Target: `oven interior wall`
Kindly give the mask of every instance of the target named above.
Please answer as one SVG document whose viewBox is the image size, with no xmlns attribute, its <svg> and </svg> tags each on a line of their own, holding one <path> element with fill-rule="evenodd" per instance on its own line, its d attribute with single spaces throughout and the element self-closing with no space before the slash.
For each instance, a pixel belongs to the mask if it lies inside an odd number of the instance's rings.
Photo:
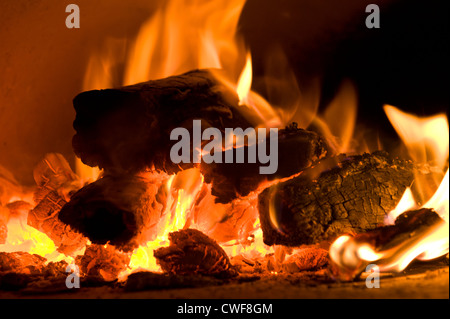
<svg viewBox="0 0 450 319">
<path fill-rule="evenodd" d="M 0 164 L 13 173 L 19 182 L 26 185 L 34 184 L 32 172 L 35 165 L 47 152 L 60 152 L 69 160 L 73 160 L 71 141 L 74 132 L 72 125 L 75 115 L 72 103 L 72 98 L 82 90 L 83 77 L 90 54 L 96 49 L 100 49 L 105 38 L 133 37 L 141 25 L 162 1 L 135 0 L 131 1 L 112 0 L 94 1 L 85 0 L 67 1 L 35 0 L 37 1 L 18 0 L 14 1 L 1 1 L 0 6 L 0 127 Z M 65 23 L 66 17 L 70 14 L 65 12 L 67 4 L 76 3 L 80 9 L 80 29 L 67 29 Z"/>
</svg>

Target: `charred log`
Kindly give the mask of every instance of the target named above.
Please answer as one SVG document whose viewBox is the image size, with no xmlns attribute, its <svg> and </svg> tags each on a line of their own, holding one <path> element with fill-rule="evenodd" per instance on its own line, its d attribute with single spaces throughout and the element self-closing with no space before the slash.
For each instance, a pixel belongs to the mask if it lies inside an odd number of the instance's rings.
<svg viewBox="0 0 450 319">
<path fill-rule="evenodd" d="M 254 191 L 264 182 L 287 177 L 294 175 L 318 162 L 321 159 L 328 155 L 328 148 L 324 139 L 314 132 L 297 128 L 296 123 L 293 123 L 285 129 L 279 131 L 278 136 L 278 168 L 275 174 L 260 174 L 259 170 L 262 164 L 245 162 L 246 163 L 215 163 L 207 164 L 202 162 L 200 169 L 205 178 L 205 182 L 212 184 L 212 195 L 217 197 L 216 201 L 220 203 L 228 203 L 237 197 L 246 197 L 250 192 Z M 244 146 L 244 154 L 248 154 L 248 146 Z M 267 144 L 270 145 L 270 139 Z"/>
<path fill-rule="evenodd" d="M 269 245 L 280 244 L 291 246 L 316 243 L 325 240 L 331 240 L 344 233 L 359 233 L 375 228 L 382 224 L 387 213 L 395 207 L 405 190 L 413 181 L 415 172 L 420 171 L 412 162 L 390 158 L 386 153 L 380 152 L 349 157 L 341 156 L 324 160 L 316 167 L 306 170 L 297 177 L 269 188 L 259 195 L 259 209 L 261 224 L 264 236 L 264 242 Z M 425 169 L 419 172 L 426 174 Z"/>
<path fill-rule="evenodd" d="M 170 246 L 160 248 L 154 251 L 154 255 L 162 269 L 167 273 L 181 275 L 187 275 L 196 274 L 212 276 L 223 278 L 235 276 L 236 274 L 225 251 L 213 240 L 199 231 L 194 229 L 186 229 L 169 234 Z"/>
<path fill-rule="evenodd" d="M 164 212 L 166 192 L 164 185 L 165 180 L 161 178 L 155 179 L 139 176 L 124 176 L 106 176 L 86 186 L 74 194 L 71 199 L 60 211 L 59 218 L 62 222 L 69 225 L 86 236 L 95 244 L 104 244 L 108 243 L 126 251 L 131 250 L 143 242 L 154 239 L 156 235 L 155 226 Z"/>
<path fill-rule="evenodd" d="M 200 164 L 193 163 L 192 149 L 190 155 L 191 163 L 173 163 L 170 158 L 170 150 L 177 141 L 172 141 L 169 136 L 174 128 L 186 128 L 193 137 L 193 119 L 201 120 L 201 130 L 211 127 L 218 128 L 225 137 L 225 128 L 240 128 L 244 129 L 255 126 L 243 114 L 248 108 L 240 106 L 236 93 L 215 79 L 209 70 L 198 70 L 179 75 L 120 88 L 84 92 L 75 97 L 73 102 L 76 112 L 74 127 L 77 133 L 73 138 L 73 149 L 86 165 L 103 167 L 106 172 L 115 174 L 134 173 L 153 167 L 170 174 L 199 165 L 207 183 L 213 183 L 213 193 L 221 203 L 226 203 L 237 197 L 245 196 L 256 189 L 263 181 L 290 176 L 297 173 L 326 155 L 327 147 L 323 139 L 314 133 L 299 129 L 294 126 L 279 131 L 278 172 L 269 176 L 259 174 L 260 163 L 229 163 Z M 248 154 L 249 146 L 245 146 L 244 154 Z M 203 141 L 204 146 L 210 141 Z"/>
<path fill-rule="evenodd" d="M 238 98 L 235 92 L 223 85 L 207 70 L 196 70 L 184 74 L 115 89 L 99 90 L 84 92 L 75 97 L 73 102 L 76 112 L 76 118 L 73 125 L 77 133 L 73 139 L 73 149 L 86 165 L 103 167 L 106 171 L 114 171 L 135 173 L 154 166 L 169 173 L 177 172 L 181 168 L 170 160 L 170 149 L 177 142 L 170 140 L 171 131 L 178 127 L 189 129 L 192 137 L 192 127 L 193 119 L 202 120 L 202 129 L 213 127 L 220 129 L 240 127 L 244 129 L 253 126 L 237 111 Z M 183 167 L 192 167 L 192 163 Z"/>
</svg>

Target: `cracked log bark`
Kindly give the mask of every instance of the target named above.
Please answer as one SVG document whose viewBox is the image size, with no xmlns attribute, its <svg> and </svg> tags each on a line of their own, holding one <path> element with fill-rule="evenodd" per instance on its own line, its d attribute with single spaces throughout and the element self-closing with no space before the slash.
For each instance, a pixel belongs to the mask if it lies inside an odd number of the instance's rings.
<svg viewBox="0 0 450 319">
<path fill-rule="evenodd" d="M 326 142 L 316 133 L 298 129 L 293 125 L 279 132 L 279 168 L 277 173 L 270 176 L 259 174 L 260 163 L 204 164 L 186 163 L 174 164 L 170 158 L 170 150 L 177 141 L 170 140 L 170 132 L 177 127 L 186 128 L 192 136 L 192 124 L 194 119 L 201 119 L 203 130 L 210 127 L 218 128 L 225 137 L 225 128 L 240 128 L 244 130 L 255 125 L 246 119 L 251 117 L 241 112 L 251 112 L 244 106 L 240 106 L 236 93 L 215 79 L 209 70 L 196 70 L 184 74 L 115 89 L 99 90 L 84 92 L 75 97 L 73 102 L 76 112 L 76 118 L 73 125 L 76 131 L 73 141 L 73 147 L 76 154 L 86 165 L 103 167 L 108 174 L 133 174 L 153 167 L 169 174 L 198 165 L 207 183 L 213 184 L 213 193 L 221 203 L 226 203 L 238 197 L 246 196 L 264 181 L 293 175 L 308 167 L 327 154 Z M 203 146 L 210 141 L 203 141 Z"/>
<path fill-rule="evenodd" d="M 280 244 L 291 246 L 316 243 L 324 240 L 329 241 L 344 233 L 359 233 L 375 228 L 382 224 L 387 213 L 395 207 L 407 187 L 412 185 L 415 173 L 427 174 L 427 168 L 420 169 L 410 161 L 390 158 L 385 152 L 374 152 L 376 153 L 350 157 L 340 156 L 326 159 L 315 167 L 307 170 L 297 177 L 271 187 L 262 192 L 259 196 L 258 203 L 264 242 L 269 245 Z"/>
</svg>

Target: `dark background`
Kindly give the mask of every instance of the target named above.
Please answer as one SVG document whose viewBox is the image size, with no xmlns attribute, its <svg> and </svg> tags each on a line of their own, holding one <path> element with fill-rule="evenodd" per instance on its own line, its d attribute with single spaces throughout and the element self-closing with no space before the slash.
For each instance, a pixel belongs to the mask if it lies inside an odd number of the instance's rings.
<svg viewBox="0 0 450 319">
<path fill-rule="evenodd" d="M 449 78 L 449 1 L 418 1 L 414 0 L 388 1 L 370 1 L 358 0 L 336 1 L 291 1 L 249 0 L 244 8 L 241 20 L 241 31 L 244 35 L 251 50 L 256 74 L 262 74 L 264 67 L 264 52 L 270 51 L 272 47 L 279 45 L 283 48 L 302 88 L 307 90 L 312 80 L 318 77 L 322 84 L 321 91 L 320 110 L 324 108 L 335 94 L 343 79 L 350 79 L 357 88 L 359 98 L 358 121 L 359 125 L 374 131 L 385 140 L 395 139 L 396 135 L 388 121 L 382 109 L 383 104 L 390 104 L 418 115 L 433 115 L 439 112 L 448 112 L 450 83 Z M 367 29 L 364 21 L 369 13 L 365 13 L 365 7 L 371 3 L 379 4 L 380 10 L 380 29 Z"/>
</svg>

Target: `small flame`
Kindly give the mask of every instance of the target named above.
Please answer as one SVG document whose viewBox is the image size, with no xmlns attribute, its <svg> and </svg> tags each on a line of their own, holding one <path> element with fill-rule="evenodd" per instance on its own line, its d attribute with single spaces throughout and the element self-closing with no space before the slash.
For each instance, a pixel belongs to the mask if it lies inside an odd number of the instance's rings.
<svg viewBox="0 0 450 319">
<path fill-rule="evenodd" d="M 351 82 L 345 81 L 341 86 L 336 96 L 327 107 L 323 113 L 315 117 L 312 123 L 317 126 L 323 135 L 334 149 L 337 154 L 344 153 L 351 153 L 355 151 L 352 144 L 357 113 L 357 96 L 355 88 Z"/>
<path fill-rule="evenodd" d="M 246 63 L 244 68 L 239 78 L 236 90 L 237 93 L 239 98 L 240 105 L 249 105 L 249 99 L 248 101 L 250 90 L 251 90 L 252 80 L 252 61 L 250 52 L 248 53 L 247 54 Z"/>
</svg>

